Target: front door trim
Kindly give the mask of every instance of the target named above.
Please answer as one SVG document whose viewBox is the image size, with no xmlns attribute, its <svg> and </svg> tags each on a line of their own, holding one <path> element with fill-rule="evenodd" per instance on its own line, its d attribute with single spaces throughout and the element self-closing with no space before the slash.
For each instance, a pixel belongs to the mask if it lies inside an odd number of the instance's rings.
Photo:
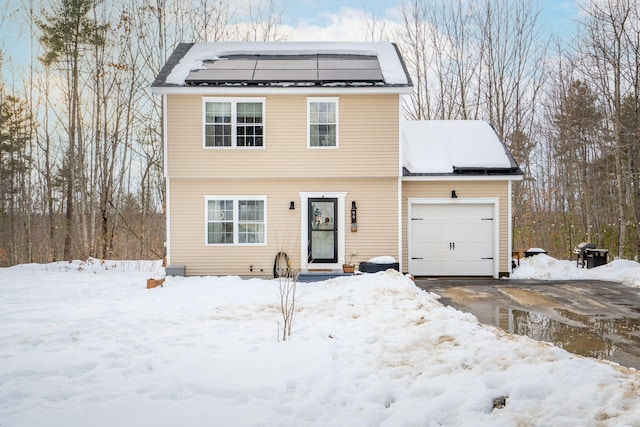
<svg viewBox="0 0 640 427">
<path fill-rule="evenodd" d="M 342 224 L 337 215 L 337 199 L 324 197 L 322 198 L 308 198 L 308 204 L 307 209 L 308 213 L 307 220 L 307 224 L 310 235 L 308 249 L 308 263 L 313 264 L 318 264 L 337 263 L 338 259 L 338 248 L 337 228 Z M 319 257 L 314 259 L 314 255 Z M 327 250 L 330 246 L 331 250 Z M 323 256 L 319 256 L 321 252 Z"/>
<path fill-rule="evenodd" d="M 340 270 L 345 260 L 345 203 L 347 192 L 300 192 L 300 221 L 301 227 L 300 234 L 301 238 L 300 245 L 300 252 L 301 266 L 303 270 L 308 270 L 311 265 L 313 269 Z M 337 199 L 337 217 L 336 217 L 338 252 L 338 259 L 336 263 L 317 263 L 309 264 L 308 259 L 309 232 L 308 221 L 308 212 L 307 208 L 309 199 L 315 198 L 333 198 Z"/>
</svg>

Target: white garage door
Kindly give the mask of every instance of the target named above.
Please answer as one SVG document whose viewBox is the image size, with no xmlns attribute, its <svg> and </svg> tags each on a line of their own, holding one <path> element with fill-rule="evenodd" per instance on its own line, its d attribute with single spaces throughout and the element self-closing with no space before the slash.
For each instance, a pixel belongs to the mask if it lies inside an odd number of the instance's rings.
<svg viewBox="0 0 640 427">
<path fill-rule="evenodd" d="M 493 204 L 412 204 L 410 213 L 411 229 L 409 239 L 409 272 L 414 275 L 431 276 L 493 276 L 494 231 Z"/>
</svg>

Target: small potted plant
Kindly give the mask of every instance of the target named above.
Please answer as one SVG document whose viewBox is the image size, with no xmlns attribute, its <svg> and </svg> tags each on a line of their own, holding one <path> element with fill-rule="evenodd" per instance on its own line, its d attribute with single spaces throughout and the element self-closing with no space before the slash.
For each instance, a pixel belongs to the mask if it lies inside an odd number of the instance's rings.
<svg viewBox="0 0 640 427">
<path fill-rule="evenodd" d="M 349 260 L 348 262 L 343 264 L 343 272 L 346 273 L 354 273 L 355 271 L 355 264 L 352 263 L 353 253 L 352 253 L 349 258 Z"/>
</svg>

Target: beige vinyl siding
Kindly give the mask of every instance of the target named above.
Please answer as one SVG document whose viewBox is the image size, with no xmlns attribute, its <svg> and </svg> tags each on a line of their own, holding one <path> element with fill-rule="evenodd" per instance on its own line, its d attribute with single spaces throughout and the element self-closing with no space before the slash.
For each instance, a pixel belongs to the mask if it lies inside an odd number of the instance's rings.
<svg viewBox="0 0 640 427">
<path fill-rule="evenodd" d="M 319 179 L 341 177 L 386 177 L 397 176 L 399 160 L 399 95 L 347 95 L 339 97 L 339 149 L 307 149 L 307 96 L 269 96 L 265 98 L 265 148 L 203 148 L 203 96 L 167 95 L 168 176 L 173 177 L 302 177 L 314 176 Z"/>
<path fill-rule="evenodd" d="M 398 256 L 397 202 L 397 178 L 305 179 L 199 179 L 171 178 L 170 183 L 170 264 L 185 265 L 187 275 L 235 275 L 272 277 L 274 259 L 278 251 L 284 250 L 290 257 L 294 268 L 300 268 L 301 213 L 307 213 L 307 207 L 301 205 L 299 192 L 346 192 L 344 225 L 345 229 L 345 251 L 347 259 L 352 251 L 357 253 L 352 262 L 365 261 L 375 256 L 385 255 Z M 267 195 L 267 246 L 206 246 L 205 241 L 205 199 L 206 195 L 254 196 Z M 356 201 L 358 209 L 358 232 L 350 232 L 350 209 L 352 201 Z M 295 201 L 295 210 L 289 210 L 290 201 Z"/>
<path fill-rule="evenodd" d="M 499 272 L 506 273 L 510 271 L 509 266 L 511 255 L 509 251 L 509 232 L 508 228 L 509 224 L 508 212 L 509 202 L 508 181 L 501 181 L 478 180 L 474 181 L 403 181 L 402 210 L 403 267 L 406 271 L 408 264 L 408 250 L 407 199 L 412 198 L 432 198 L 445 199 L 451 197 L 451 191 L 455 189 L 459 198 L 499 198 Z"/>
</svg>

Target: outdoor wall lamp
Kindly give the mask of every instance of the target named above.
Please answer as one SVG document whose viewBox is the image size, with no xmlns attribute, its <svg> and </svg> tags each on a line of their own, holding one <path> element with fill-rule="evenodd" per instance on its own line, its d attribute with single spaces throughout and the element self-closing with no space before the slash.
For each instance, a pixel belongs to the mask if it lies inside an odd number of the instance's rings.
<svg viewBox="0 0 640 427">
<path fill-rule="evenodd" d="M 351 231 L 353 232 L 357 232 L 357 210 L 356 201 L 352 201 L 351 210 Z"/>
<path fill-rule="evenodd" d="M 294 201 L 290 201 L 289 210 L 295 210 L 295 203 Z"/>
<path fill-rule="evenodd" d="M 454 199 L 458 197 L 456 193 L 456 190 L 452 190 L 451 193 L 451 198 L 455 198 Z"/>
</svg>

